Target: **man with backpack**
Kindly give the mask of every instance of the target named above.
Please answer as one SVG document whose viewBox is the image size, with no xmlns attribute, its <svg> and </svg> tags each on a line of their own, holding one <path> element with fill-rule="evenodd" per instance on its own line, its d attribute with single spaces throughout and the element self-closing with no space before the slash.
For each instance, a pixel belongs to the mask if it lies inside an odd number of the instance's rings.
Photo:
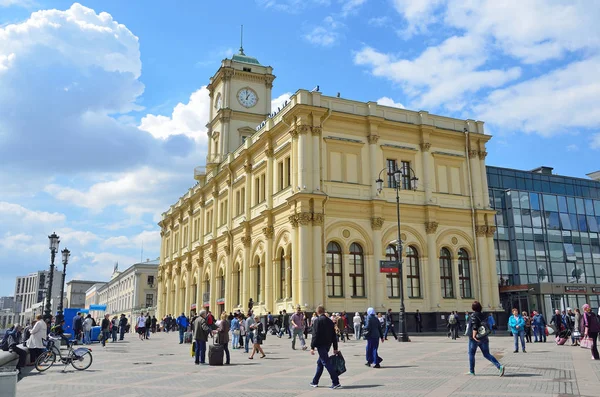
<svg viewBox="0 0 600 397">
<path fill-rule="evenodd" d="M 14 326 L 7 330 L 0 344 L 0 349 L 4 351 L 10 351 L 17 354 L 19 358 L 16 369 L 21 376 L 21 369 L 26 365 L 27 351 L 20 348 L 19 346 L 21 339 L 21 328 L 19 324 L 14 324 Z"/>
<path fill-rule="evenodd" d="M 180 313 L 182 314 L 176 319 L 176 322 L 178 326 L 179 333 L 179 337 L 180 341 L 179 344 L 183 344 L 184 342 L 184 334 L 187 330 L 188 324 L 189 326 L 188 320 L 184 313 Z"/>
<path fill-rule="evenodd" d="M 450 337 L 454 340 L 456 340 L 458 335 L 457 336 L 458 330 L 458 317 L 455 312 L 452 312 L 449 316 L 448 321 L 449 337 Z"/>
</svg>

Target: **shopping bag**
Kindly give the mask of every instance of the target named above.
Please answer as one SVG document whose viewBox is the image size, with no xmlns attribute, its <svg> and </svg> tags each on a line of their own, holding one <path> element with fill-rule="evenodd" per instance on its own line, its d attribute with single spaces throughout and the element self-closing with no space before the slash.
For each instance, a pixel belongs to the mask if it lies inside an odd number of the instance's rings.
<svg viewBox="0 0 600 397">
<path fill-rule="evenodd" d="M 346 372 L 345 360 L 342 354 L 338 350 L 338 353 L 334 355 L 329 357 L 331 363 L 338 376 Z"/>
<path fill-rule="evenodd" d="M 593 342 L 591 338 L 586 335 L 587 336 L 584 336 L 580 343 L 581 348 L 587 349 L 591 349 Z"/>
<path fill-rule="evenodd" d="M 548 335 L 552 335 L 556 332 L 555 329 L 551 326 L 546 326 L 546 334 Z"/>
<path fill-rule="evenodd" d="M 196 341 L 193 341 L 192 345 L 191 343 L 191 357 L 195 357 L 195 351 Z"/>
</svg>

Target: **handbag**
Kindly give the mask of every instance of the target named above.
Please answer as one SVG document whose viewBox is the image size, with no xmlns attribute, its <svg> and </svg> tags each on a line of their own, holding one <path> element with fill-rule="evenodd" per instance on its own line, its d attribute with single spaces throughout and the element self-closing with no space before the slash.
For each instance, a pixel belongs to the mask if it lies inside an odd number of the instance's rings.
<svg viewBox="0 0 600 397">
<path fill-rule="evenodd" d="M 342 354 L 338 350 L 338 353 L 334 355 L 329 357 L 332 366 L 336 372 L 338 376 L 346 372 L 345 360 Z"/>
<path fill-rule="evenodd" d="M 551 326 L 547 325 L 546 328 L 546 334 L 549 335 L 553 335 L 555 333 L 555 329 Z"/>
<path fill-rule="evenodd" d="M 191 357 L 195 357 L 195 349 L 196 341 L 194 340 L 191 345 Z"/>
<path fill-rule="evenodd" d="M 592 340 L 588 335 L 584 336 L 580 343 L 581 348 L 587 349 L 591 349 L 593 342 Z"/>
<path fill-rule="evenodd" d="M 581 338 L 581 334 L 580 331 L 573 331 L 572 336 L 574 339 L 578 339 Z"/>
<path fill-rule="evenodd" d="M 236 335 L 240 335 L 240 331 L 241 330 L 237 329 L 233 331 L 233 334 Z"/>
</svg>

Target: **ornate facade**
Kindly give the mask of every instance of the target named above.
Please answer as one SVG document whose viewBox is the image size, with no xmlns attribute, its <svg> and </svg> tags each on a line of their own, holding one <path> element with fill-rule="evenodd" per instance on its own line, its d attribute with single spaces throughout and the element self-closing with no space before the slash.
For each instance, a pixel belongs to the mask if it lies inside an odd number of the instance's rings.
<svg viewBox="0 0 600 397">
<path fill-rule="evenodd" d="M 195 169 L 196 184 L 163 214 L 160 223 L 162 240 L 158 282 L 158 316 L 186 312 L 205 306 L 216 312 L 245 309 L 251 297 L 257 312 L 277 312 L 299 304 L 309 311 L 322 302 L 331 311 L 364 311 L 369 305 L 381 310 L 399 307 L 399 275 L 379 273 L 379 260 L 394 259 L 397 251 L 391 242 L 397 238 L 396 193 L 393 179 L 383 170 L 384 189 L 379 193 L 375 183 L 382 169 L 406 169 L 400 196 L 401 236 L 403 243 L 405 301 L 408 312 L 437 313 L 469 309 L 474 298 L 480 300 L 489 311 L 499 309 L 494 250 L 494 211 L 490 209 L 485 168 L 486 144 L 491 136 L 483 134 L 483 122 L 456 119 L 322 95 L 319 91 L 298 90 L 281 109 L 270 109 L 272 69 L 259 64 L 254 58 L 237 55 L 224 61 L 208 86 L 212 102 L 208 127 L 209 149 L 206 166 Z M 419 185 L 414 191 L 411 176 L 417 176 Z"/>
</svg>

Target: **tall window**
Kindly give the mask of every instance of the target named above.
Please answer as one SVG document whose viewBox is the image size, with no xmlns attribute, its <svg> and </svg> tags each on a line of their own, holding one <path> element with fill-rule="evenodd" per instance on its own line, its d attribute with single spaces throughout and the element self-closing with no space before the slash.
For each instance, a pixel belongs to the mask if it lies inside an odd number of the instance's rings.
<svg viewBox="0 0 600 397">
<path fill-rule="evenodd" d="M 415 247 L 409 246 L 407 250 L 407 260 L 408 264 L 407 273 L 407 278 L 408 296 L 411 298 L 417 298 L 421 297 L 420 284 L 420 274 L 419 259 L 418 252 Z"/>
<path fill-rule="evenodd" d="M 365 297 L 364 278 L 364 258 L 362 246 L 356 243 L 352 243 L 350 247 L 350 254 L 349 263 L 351 272 L 350 275 L 351 280 L 352 296 L 355 297 Z"/>
<path fill-rule="evenodd" d="M 256 283 L 257 293 L 257 297 L 256 301 L 261 303 L 262 299 L 261 273 L 261 269 L 260 262 L 257 263 L 256 272 Z"/>
<path fill-rule="evenodd" d="M 399 280 L 400 282 L 399 273 L 387 273 L 386 276 L 387 282 L 388 298 L 399 298 L 400 295 Z M 393 245 L 388 245 L 386 249 L 386 260 L 391 261 L 397 261 L 396 247 Z"/>
<path fill-rule="evenodd" d="M 280 255 L 280 277 L 279 294 L 279 298 L 284 300 L 285 296 L 285 289 L 286 273 L 285 254 L 283 249 L 282 248 Z"/>
<path fill-rule="evenodd" d="M 154 303 L 153 300 L 153 294 L 146 294 L 146 307 L 152 307 Z"/>
<path fill-rule="evenodd" d="M 284 180 L 285 176 L 284 171 L 284 162 L 282 161 L 278 163 L 278 191 L 282 190 L 284 187 Z"/>
<path fill-rule="evenodd" d="M 289 157 L 288 156 L 285 160 L 286 176 L 285 187 L 289 187 L 291 184 L 291 158 Z"/>
<path fill-rule="evenodd" d="M 388 182 L 388 187 L 391 188 L 395 188 L 396 184 L 393 173 L 397 170 L 397 161 L 394 159 L 387 159 L 386 162 L 387 166 Z"/>
<path fill-rule="evenodd" d="M 461 298 L 472 298 L 471 277 L 470 273 L 470 269 L 469 256 L 466 250 L 460 249 L 458 254 L 459 258 L 459 268 L 458 266 L 459 274 L 459 282 Z"/>
<path fill-rule="evenodd" d="M 241 280 L 241 265 L 238 264 L 237 267 L 237 274 L 236 272 L 237 281 L 236 279 L 237 293 L 236 299 L 237 301 L 237 305 L 241 305 Z"/>
<path fill-rule="evenodd" d="M 224 269 L 220 275 L 220 294 L 219 298 L 225 298 L 225 284 Z"/>
<path fill-rule="evenodd" d="M 412 177 L 411 173 L 410 162 L 405 161 L 401 161 L 402 173 L 403 174 L 402 179 L 402 188 L 405 190 L 411 190 L 412 188 L 412 183 L 411 179 Z"/>
<path fill-rule="evenodd" d="M 260 177 L 256 177 L 258 178 L 255 178 L 255 205 L 259 204 L 261 202 L 260 193 L 261 195 L 260 182 Z"/>
<path fill-rule="evenodd" d="M 340 246 L 335 242 L 330 242 L 327 246 L 327 265 L 328 269 L 327 276 L 327 280 L 328 296 L 333 297 L 343 297 L 343 283 L 342 260 L 342 252 Z"/>
<path fill-rule="evenodd" d="M 443 298 L 454 298 L 453 286 L 452 273 L 452 260 L 450 252 L 447 248 L 443 247 L 440 251 L 440 255 L 439 259 L 440 263 L 440 271 L 441 289 L 441 293 Z"/>
</svg>

